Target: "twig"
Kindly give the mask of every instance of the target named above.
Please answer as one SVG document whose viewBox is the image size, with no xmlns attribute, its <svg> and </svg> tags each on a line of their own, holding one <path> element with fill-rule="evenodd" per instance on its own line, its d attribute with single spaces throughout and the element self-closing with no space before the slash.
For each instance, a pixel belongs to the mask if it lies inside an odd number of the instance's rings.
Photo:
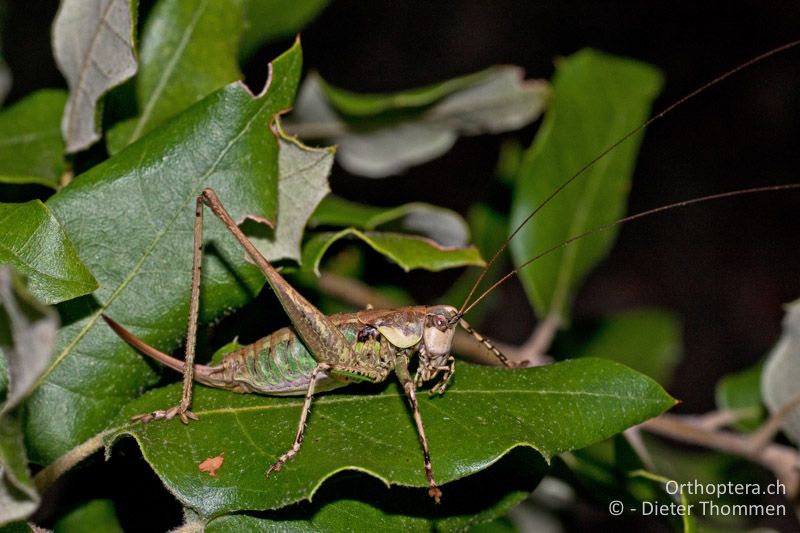
<svg viewBox="0 0 800 533">
<path fill-rule="evenodd" d="M 793 447 L 772 443 L 762 446 L 760 442 L 755 442 L 752 438 L 729 431 L 707 429 L 695 421 L 690 421 L 679 415 L 664 414 L 638 425 L 641 429 L 682 442 L 696 445 L 745 458 L 770 470 L 786 486 L 788 496 L 792 499 L 796 497 L 800 488 L 800 475 L 797 470 L 798 452 Z"/>
<path fill-rule="evenodd" d="M 107 430 L 96 435 L 72 449 L 57 459 L 35 475 L 34 480 L 35 485 L 40 494 L 44 493 L 59 477 L 86 458 L 102 448 L 105 437 L 111 433 L 111 430 Z"/>
</svg>

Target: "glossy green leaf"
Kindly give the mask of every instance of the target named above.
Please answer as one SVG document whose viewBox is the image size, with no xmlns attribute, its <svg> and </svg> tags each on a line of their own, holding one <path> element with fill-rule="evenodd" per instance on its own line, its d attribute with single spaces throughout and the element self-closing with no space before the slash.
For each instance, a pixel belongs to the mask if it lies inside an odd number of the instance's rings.
<svg viewBox="0 0 800 533">
<path fill-rule="evenodd" d="M 62 0 L 53 26 L 52 39 L 53 50 L 57 65 L 66 79 L 70 90 L 61 125 L 68 152 L 77 152 L 88 147 L 101 137 L 97 127 L 99 100 L 106 92 L 133 76 L 138 68 L 133 44 L 136 24 L 136 2 L 131 0 Z"/>
<path fill-rule="evenodd" d="M 242 57 L 248 57 L 264 44 L 277 39 L 291 37 L 301 30 L 327 6 L 330 0 L 245 0 L 245 27 L 242 36 L 240 48 Z"/>
<path fill-rule="evenodd" d="M 466 246 L 469 241 L 469 227 L 460 215 L 448 209 L 421 202 L 414 202 L 391 208 L 378 207 L 361 204 L 333 196 L 328 196 L 321 203 L 308 222 L 310 226 L 326 226 L 353 227 L 365 230 L 373 230 L 383 225 L 396 224 L 404 231 L 422 234 L 445 246 Z"/>
<path fill-rule="evenodd" d="M 56 189 L 64 168 L 64 144 L 62 140 L 59 125 L 66 101 L 66 92 L 54 90 L 41 90 L 30 95 L 0 113 L 0 182 L 9 183 L 35 183 Z"/>
<path fill-rule="evenodd" d="M 274 511 L 254 512 L 223 516 L 209 521 L 206 532 L 260 531 L 349 531 L 354 529 L 354 524 L 363 524 L 376 531 L 462 531 L 504 514 L 526 497 L 539 481 L 546 470 L 546 466 L 540 455 L 529 449 L 515 449 L 487 469 L 474 475 L 448 484 L 440 506 L 433 504 L 425 490 L 402 487 L 387 487 L 378 480 L 365 474 L 350 472 L 341 473 L 326 481 L 315 494 L 312 502 L 302 502 Z"/>
<path fill-rule="evenodd" d="M 193 410 L 201 419 L 186 426 L 177 422 L 128 425 L 119 432 L 135 436 L 147 461 L 180 501 L 206 517 L 239 510 L 275 509 L 311 497 L 325 479 L 345 469 L 357 469 L 393 485 L 426 487 L 420 447 L 403 392 L 395 381 L 387 386 L 363 386 L 316 397 L 303 447 L 298 457 L 265 480 L 264 471 L 292 442 L 303 398 L 282 398 L 234 394 L 227 391 L 196 386 Z M 563 451 L 583 447 L 663 412 L 675 403 L 654 381 L 621 365 L 604 360 L 582 359 L 532 369 L 508 370 L 460 364 L 453 385 L 443 397 L 429 398 L 421 393 L 420 409 L 430 444 L 435 473 L 447 499 L 447 483 L 481 471 L 517 446 L 531 446 L 548 459 Z M 126 407 L 120 418 L 174 404 L 179 394 L 178 384 L 153 391 Z M 214 478 L 200 471 L 197 465 L 206 459 L 224 454 L 224 462 Z"/>
<path fill-rule="evenodd" d="M 0 237 L 0 264 L 12 265 L 16 270 L 28 278 L 28 290 L 45 303 L 52 304 L 67 300 L 90 293 L 98 287 L 98 283 L 81 260 L 72 244 L 59 223 L 47 207 L 37 199 L 23 204 L 0 204 L 0 227 L 5 228 Z"/>
<path fill-rule="evenodd" d="M 304 145 L 296 139 L 281 137 L 279 151 L 279 210 L 274 231 L 260 224 L 254 231 L 250 231 L 249 236 L 261 253 L 273 260 L 288 258 L 297 261 L 301 260 L 301 242 L 307 221 L 320 202 L 329 192 L 328 178 L 333 163 L 335 148 L 311 148 Z"/>
<path fill-rule="evenodd" d="M 650 106 L 661 85 L 661 75 L 651 67 L 634 61 L 612 57 L 592 50 L 585 50 L 558 62 L 553 87 L 553 103 L 532 145 L 528 150 L 518 176 L 512 204 L 511 227 L 516 227 L 566 180 L 604 150 L 646 120 Z M 611 222 L 623 215 L 638 146 L 641 139 L 640 133 L 609 153 L 563 190 L 517 234 L 511 245 L 514 262 L 518 265 L 574 236 Z M 613 229 L 579 240 L 543 258 L 521 272 L 520 277 L 537 315 L 558 317 L 568 323 L 574 293 L 587 274 L 609 251 L 616 234 Z"/>
<path fill-rule="evenodd" d="M 585 357 L 601 357 L 627 365 L 663 384 L 668 383 L 676 366 L 680 362 L 682 342 L 681 323 L 674 314 L 658 309 L 637 309 L 616 314 L 606 318 L 595 328 L 586 344 L 576 352 Z M 576 353 L 570 353 L 569 356 L 574 357 Z"/>
<path fill-rule="evenodd" d="M 76 508 L 71 511 L 57 522 L 54 529 L 54 533 L 89 533 L 102 531 L 104 533 L 122 533 L 123 530 L 119 523 L 114 506 L 114 503 L 110 500 L 93 500 Z"/>
<path fill-rule="evenodd" d="M 234 0 L 223 2 L 212 0 L 162 0 L 155 5 L 147 20 L 141 40 L 140 69 L 136 79 L 136 93 L 140 114 L 136 117 L 115 126 L 109 133 L 109 152 L 115 153 L 175 115 L 219 88 L 242 77 L 238 67 L 237 56 L 239 37 L 241 32 L 243 0 Z"/>
<path fill-rule="evenodd" d="M 54 312 L 37 301 L 26 291 L 19 277 L 9 267 L 1 267 L 0 272 L 0 357 L 3 361 L 3 373 L 8 372 L 4 389 L 0 393 L 0 476 L 0 526 L 26 518 L 32 514 L 39 505 L 40 498 L 29 472 L 19 407 L 30 393 L 37 378 L 46 367 L 52 356 L 55 337 L 58 322 Z"/>
<path fill-rule="evenodd" d="M 412 235 L 383 232 L 362 232 L 352 227 L 336 232 L 315 233 L 303 246 L 303 268 L 319 274 L 319 266 L 323 256 L 330 246 L 340 239 L 347 237 L 355 237 L 366 243 L 376 251 L 394 262 L 404 270 L 421 269 L 436 271 L 463 266 L 474 265 L 483 266 L 484 262 L 478 250 L 474 246 L 462 247 L 445 247 L 430 239 Z"/>
<path fill-rule="evenodd" d="M 717 384 L 715 392 L 715 398 L 718 409 L 736 412 L 736 421 L 734 425 L 737 429 L 745 431 L 752 431 L 758 428 L 765 419 L 765 411 L 761 398 L 760 382 L 762 375 L 763 365 L 760 363 L 754 366 L 736 373 L 724 376 Z"/>
<path fill-rule="evenodd" d="M 271 84 L 257 97 L 238 82 L 219 90 L 120 153 L 82 175 L 47 201 L 80 255 L 102 286 L 93 295 L 62 304 L 59 309 L 65 327 L 60 331 L 56 357 L 29 403 L 26 433 L 34 459 L 45 464 L 106 427 L 119 409 L 157 379 L 153 369 L 99 319 L 104 311 L 149 341 L 166 348 L 174 345 L 185 332 L 191 273 L 195 200 L 204 187 L 212 187 L 237 221 L 248 215 L 275 219 L 278 175 L 278 143 L 268 128 L 275 114 L 291 105 L 302 65 L 299 42 L 271 64 Z M 213 216 L 206 214 L 206 238 L 201 319 L 209 320 L 253 297 L 263 283 L 263 277 L 245 261 L 242 249 Z"/>
<path fill-rule="evenodd" d="M 432 159 L 448 151 L 460 135 L 475 135 L 483 133 L 495 133 L 517 129 L 537 119 L 547 101 L 548 85 L 543 81 L 524 80 L 522 69 L 507 66 L 494 68 L 426 87 L 390 94 L 357 94 L 332 87 L 314 75 L 308 76 L 301 90 L 289 130 L 304 138 L 330 138 L 338 145 L 338 161 L 350 172 L 370 177 L 383 177 L 400 173 L 410 167 Z"/>
<path fill-rule="evenodd" d="M 783 321 L 783 331 L 780 338 L 767 357 L 761 377 L 761 392 L 763 401 L 771 413 L 775 413 L 787 404 L 797 401 L 800 394 L 800 299 L 786 306 L 786 314 Z M 800 410 L 795 409 L 783 419 L 782 429 L 796 443 L 800 444 Z"/>
</svg>

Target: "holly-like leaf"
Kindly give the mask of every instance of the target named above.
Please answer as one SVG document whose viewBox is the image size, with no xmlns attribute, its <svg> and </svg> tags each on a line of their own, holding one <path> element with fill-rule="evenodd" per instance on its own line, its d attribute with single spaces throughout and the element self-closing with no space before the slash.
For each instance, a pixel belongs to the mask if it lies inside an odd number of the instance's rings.
<svg viewBox="0 0 800 533">
<path fill-rule="evenodd" d="M 786 405 L 797 401 L 800 396 L 800 300 L 786 306 L 787 311 L 783 323 L 783 332 L 779 340 L 767 357 L 761 377 L 761 393 L 764 402 L 771 413 L 775 413 Z M 800 444 L 800 411 L 795 409 L 783 419 L 782 429 L 796 444 Z"/>
<path fill-rule="evenodd" d="M 290 37 L 296 34 L 324 9 L 330 0 L 245 0 L 245 26 L 242 36 L 240 48 L 242 57 L 249 57 L 262 45 L 267 42 L 282 38 Z"/>
<path fill-rule="evenodd" d="M 495 133 L 517 129 L 538 118 L 547 100 L 548 86 L 544 81 L 523 79 L 523 71 L 517 67 L 499 67 L 426 87 L 386 95 L 358 94 L 331 87 L 315 75 L 308 76 L 302 87 L 289 130 L 304 138 L 330 138 L 338 145 L 337 159 L 349 172 L 375 178 L 401 173 L 410 167 L 438 157 L 449 150 L 460 135 L 475 135 L 483 133 Z"/>
<path fill-rule="evenodd" d="M 303 399 L 231 394 L 227 391 L 196 386 L 193 410 L 201 419 L 186 426 L 178 422 L 126 425 L 117 433 L 135 436 L 145 457 L 171 492 L 185 505 L 208 517 L 240 510 L 275 509 L 313 496 L 324 480 L 342 470 L 353 469 L 370 474 L 387 484 L 427 487 L 419 442 L 402 389 L 395 381 L 387 386 L 364 386 L 316 397 L 302 449 L 296 458 L 264 480 L 264 470 L 292 444 Z M 599 359 L 581 359 L 532 369 L 510 370 L 459 364 L 453 386 L 441 397 L 430 398 L 420 393 L 420 409 L 428 437 L 436 478 L 441 484 L 446 502 L 449 483 L 487 468 L 517 446 L 531 446 L 547 460 L 564 451 L 584 447 L 657 415 L 675 404 L 656 382 L 622 365 Z M 178 384 L 152 391 L 125 408 L 119 419 L 174 404 L 180 393 Z M 207 458 L 224 452 L 226 461 L 214 479 L 198 470 L 198 464 Z"/>
<path fill-rule="evenodd" d="M 440 505 L 435 505 L 424 490 L 396 486 L 388 487 L 373 477 L 353 472 L 344 472 L 326 481 L 315 494 L 312 502 L 302 502 L 274 511 L 242 513 L 222 516 L 209 521 L 206 532 L 267 531 L 286 529 L 294 531 L 348 531 L 353 529 L 353 524 L 368 524 L 371 529 L 385 531 L 462 531 L 493 519 L 506 513 L 529 495 L 546 471 L 546 465 L 540 455 L 528 448 L 519 448 L 511 451 L 486 470 L 446 485 L 446 493 Z"/>
<path fill-rule="evenodd" d="M 64 145 L 59 128 L 59 123 L 63 114 L 66 98 L 66 92 L 54 90 L 41 90 L 32 94 L 0 113 L 0 182 L 11 183 L 35 183 L 56 189 L 64 168 L 63 154 Z"/>
<path fill-rule="evenodd" d="M 553 103 L 533 143 L 527 152 L 518 176 L 512 204 L 511 227 L 516 227 L 562 184 L 589 161 L 645 121 L 651 104 L 661 85 L 661 76 L 655 69 L 642 63 L 613 57 L 591 50 L 585 50 L 559 61 L 553 84 Z M 639 133 L 605 156 L 563 190 L 517 234 L 510 244 L 513 258 L 518 265 L 574 236 L 616 220 L 623 215 L 637 150 L 641 137 Z M 557 317 L 567 324 L 575 292 L 587 274 L 609 251 L 617 233 L 612 229 L 579 240 L 537 261 L 535 267 L 523 269 L 519 275 L 537 315 Z"/>
<path fill-rule="evenodd" d="M 0 264 L 11 264 L 17 271 L 28 278 L 28 290 L 45 303 L 52 304 L 78 297 L 92 292 L 98 287 L 98 283 L 78 256 L 72 244 L 59 223 L 47 207 L 39 199 L 20 204 L 0 204 L 0 226 L 5 228 L 0 237 Z"/>
<path fill-rule="evenodd" d="M 38 506 L 40 499 L 29 473 L 19 407 L 30 393 L 38 377 L 46 367 L 52 356 L 58 320 L 53 311 L 35 300 L 25 289 L 21 281 L 9 267 L 1 267 L 0 272 L 0 358 L 3 362 L 0 369 L 5 374 L 0 407 L 0 526 L 26 518 L 31 515 Z"/>
<path fill-rule="evenodd" d="M 370 206 L 353 202 L 334 196 L 328 196 L 321 203 L 312 216 L 309 222 L 309 226 L 333 226 L 346 227 L 351 226 L 359 229 L 370 230 L 393 223 L 408 232 L 422 234 L 445 246 L 466 246 L 469 241 L 469 227 L 459 214 L 448 209 L 421 202 L 414 202 L 391 208 Z"/>
<path fill-rule="evenodd" d="M 324 254 L 333 243 L 345 237 L 355 237 L 394 262 L 404 270 L 421 269 L 436 271 L 468 265 L 482 266 L 486 265 L 475 246 L 461 247 L 445 247 L 430 239 L 413 235 L 385 232 L 363 232 L 351 227 L 337 232 L 328 232 L 316 233 L 304 244 L 302 265 L 305 270 L 312 270 L 319 276 L 319 266 Z"/>
<path fill-rule="evenodd" d="M 136 16 L 136 3 L 129 0 L 62 0 L 53 28 L 53 51 L 59 69 L 66 79 L 70 90 L 61 125 L 68 152 L 75 152 L 85 149 L 99 139 L 98 122 L 98 102 L 106 92 L 133 76 L 138 68 L 133 45 Z"/>
<path fill-rule="evenodd" d="M 328 180 L 335 152 L 335 148 L 311 148 L 304 145 L 297 140 L 285 137 L 282 131 L 279 152 L 279 211 L 274 232 L 261 226 L 259 233 L 267 233 L 265 237 L 250 232 L 250 237 L 261 253 L 273 260 L 289 258 L 300 262 L 301 256 L 300 244 L 306 224 L 319 203 L 330 191 Z"/>
<path fill-rule="evenodd" d="M 28 404 L 26 434 L 34 459 L 45 464 L 106 427 L 119 409 L 157 379 L 152 368 L 99 319 L 103 311 L 157 345 L 174 347 L 185 332 L 191 273 L 195 198 L 205 187 L 212 187 L 237 221 L 248 215 L 275 219 L 277 199 L 278 143 L 269 128 L 275 114 L 291 106 L 301 67 L 301 53 L 299 43 L 272 63 L 269 87 L 256 97 L 238 82 L 219 90 L 120 153 L 82 175 L 47 201 L 49 207 L 60 221 L 78 253 L 102 285 L 93 295 L 62 304 L 59 309 L 65 326 L 60 332 L 56 356 Z M 206 214 L 202 318 L 207 321 L 251 298 L 263 284 L 263 277 L 245 261 L 242 249 L 214 217 Z"/>
<path fill-rule="evenodd" d="M 136 93 L 140 115 L 117 125 L 109 133 L 108 140 L 109 152 L 115 153 L 175 115 L 219 88 L 242 77 L 236 60 L 242 21 L 242 0 L 221 2 L 213 0 L 164 0 L 157 3 L 148 17 L 141 40 L 140 69 L 136 79 Z"/>
</svg>

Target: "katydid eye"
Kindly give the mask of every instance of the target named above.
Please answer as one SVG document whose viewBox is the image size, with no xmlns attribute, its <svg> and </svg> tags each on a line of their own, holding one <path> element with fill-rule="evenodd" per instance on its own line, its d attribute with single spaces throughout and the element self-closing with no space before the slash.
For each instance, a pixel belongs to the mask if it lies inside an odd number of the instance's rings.
<svg viewBox="0 0 800 533">
<path fill-rule="evenodd" d="M 447 321 L 442 317 L 438 315 L 437 314 L 434 318 L 434 324 L 436 328 L 441 330 L 443 331 L 448 328 L 447 327 Z"/>
</svg>

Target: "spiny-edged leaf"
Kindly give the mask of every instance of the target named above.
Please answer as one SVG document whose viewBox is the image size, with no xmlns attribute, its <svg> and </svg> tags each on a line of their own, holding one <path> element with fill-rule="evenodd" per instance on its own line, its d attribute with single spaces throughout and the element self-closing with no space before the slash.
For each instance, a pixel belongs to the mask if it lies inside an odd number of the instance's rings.
<svg viewBox="0 0 800 533">
<path fill-rule="evenodd" d="M 478 251 L 474 246 L 462 247 L 445 247 L 430 239 L 413 235 L 373 231 L 363 232 L 354 228 L 349 228 L 336 232 L 324 232 L 315 234 L 303 245 L 303 269 L 312 270 L 319 276 L 319 265 L 324 254 L 333 243 L 345 237 L 355 237 L 366 243 L 376 251 L 396 263 L 405 271 L 419 268 L 434 271 L 470 265 L 482 266 L 485 264 Z"/>
<path fill-rule="evenodd" d="M 341 473 L 326 481 L 315 494 L 312 502 L 305 501 L 274 511 L 227 515 L 211 520 L 207 527 L 206 532 L 261 531 L 273 531 L 277 529 L 296 531 L 349 531 L 357 524 L 368 524 L 372 531 L 463 531 L 470 527 L 489 521 L 507 512 L 527 496 L 539 481 L 546 470 L 546 466 L 540 455 L 528 448 L 517 448 L 510 452 L 489 468 L 472 476 L 445 485 L 441 505 L 434 504 L 424 489 L 400 487 L 387 487 L 378 480 L 365 474 L 350 472 Z"/>
<path fill-rule="evenodd" d="M 0 267 L 0 358 L 4 361 L 1 370 L 8 373 L 3 389 L 0 393 L 0 495 L 0 526 L 26 518 L 38 507 L 40 499 L 28 470 L 28 461 L 24 443 L 19 406 L 29 394 L 36 379 L 46 367 L 52 355 L 58 322 L 54 312 L 35 300 L 25 289 L 19 277 L 8 267 Z"/>
<path fill-rule="evenodd" d="M 39 90 L 0 113 L 0 182 L 13 183 L 35 183 L 56 189 L 64 167 L 63 155 L 64 146 L 59 127 L 67 97 L 65 92 L 54 90 Z"/>
<path fill-rule="evenodd" d="M 108 91 L 134 75 L 138 69 L 133 45 L 136 16 L 136 2 L 129 0 L 62 0 L 53 28 L 53 51 L 59 69 L 66 79 L 70 90 L 61 125 L 68 152 L 77 152 L 90 146 L 101 137 L 97 127 L 99 99 Z"/>
<path fill-rule="evenodd" d="M 238 394 L 196 386 L 193 410 L 201 419 L 186 426 L 178 422 L 126 425 L 120 433 L 134 435 L 142 449 L 144 456 L 177 499 L 206 517 L 237 510 L 260 510 L 277 508 L 311 497 L 325 479 L 347 468 L 371 474 L 386 483 L 419 487 L 427 486 L 419 442 L 402 389 L 395 381 L 383 388 L 363 386 L 360 395 L 337 393 L 317 396 L 300 455 L 264 480 L 264 470 L 290 447 L 298 422 L 303 398 L 280 398 Z M 541 367 L 513 371 L 462 364 L 457 368 L 455 383 L 443 397 L 430 398 L 420 393 L 420 409 L 429 441 L 436 479 L 443 484 L 446 499 L 447 483 L 485 469 L 516 446 L 531 446 L 548 459 L 556 454 L 590 444 L 663 412 L 675 403 L 654 381 L 622 365 L 600 359 L 583 359 Z M 174 404 L 180 394 L 178 385 L 156 389 L 126 407 L 120 418 Z M 214 479 L 198 470 L 199 463 L 224 452 L 225 462 Z"/>
<path fill-rule="evenodd" d="M 45 303 L 52 304 L 67 300 L 90 293 L 98 287 L 98 283 L 78 256 L 72 244 L 59 223 L 47 207 L 38 199 L 20 204 L 0 204 L 0 226 L 5 229 L 0 235 L 0 264 L 11 264 L 17 271 L 28 278 L 28 290 Z"/>
<path fill-rule="evenodd" d="M 241 78 L 237 62 L 237 53 L 242 21 L 242 0 L 221 2 L 213 0 L 163 0 L 157 3 L 148 17 L 141 40 L 140 69 L 136 79 L 136 92 L 140 115 L 118 125 L 109 132 L 108 140 L 109 152 L 115 153 L 170 118 L 224 85 Z"/>
<path fill-rule="evenodd" d="M 761 394 L 764 402 L 772 414 L 791 402 L 795 402 L 800 396 L 800 299 L 786 306 L 787 311 L 784 318 L 782 335 L 767 357 L 761 377 Z M 782 429 L 796 443 L 800 443 L 800 410 L 795 409 L 783 419 Z"/>
<path fill-rule="evenodd" d="M 375 178 L 399 173 L 411 166 L 420 164 L 444 153 L 454 144 L 459 135 L 475 135 L 483 133 L 495 133 L 517 129 L 538 118 L 547 100 L 548 86 L 543 81 L 524 80 L 522 70 L 517 67 L 501 66 L 426 87 L 390 94 L 357 94 L 332 87 L 313 74 L 307 78 L 299 95 L 291 131 L 303 137 L 323 137 L 333 139 L 338 146 L 338 160 L 349 172 Z"/>
<path fill-rule="evenodd" d="M 715 398 L 718 409 L 736 412 L 736 421 L 734 425 L 737 429 L 745 431 L 755 431 L 765 419 L 765 410 L 761 398 L 760 384 L 764 365 L 760 363 L 742 371 L 724 376 L 717 384 L 715 392 Z"/>
<path fill-rule="evenodd" d="M 680 321 L 674 314 L 658 309 L 635 309 L 610 316 L 601 320 L 599 325 L 594 328 L 585 344 L 575 351 L 568 352 L 566 356 L 601 357 L 627 365 L 663 384 L 667 383 L 680 359 L 682 342 Z"/>
<path fill-rule="evenodd" d="M 279 210 L 274 231 L 261 225 L 258 229 L 261 236 L 250 233 L 251 239 L 265 256 L 274 260 L 286 258 L 301 261 L 301 240 L 307 221 L 320 202 L 329 192 L 328 178 L 333 163 L 335 148 L 309 148 L 295 139 L 285 137 L 281 131 L 279 150 L 279 195 L 278 200 Z"/>
<path fill-rule="evenodd" d="M 291 36 L 297 33 L 307 25 L 328 4 L 330 0 L 245 0 L 245 26 L 241 41 L 240 50 L 241 57 L 247 58 L 262 45 L 270 41 Z"/>
<path fill-rule="evenodd" d="M 87 533 L 91 531 L 101 531 L 104 533 L 123 533 L 123 530 L 118 520 L 113 501 L 102 499 L 92 500 L 72 510 L 63 517 L 56 523 L 54 531 L 58 533 Z"/>
<path fill-rule="evenodd" d="M 553 101 L 534 142 L 528 150 L 518 176 L 512 204 L 511 227 L 516 227 L 560 185 L 598 154 L 645 121 L 651 104 L 661 85 L 661 75 L 645 64 L 610 56 L 591 50 L 585 50 L 558 62 L 553 87 Z M 562 191 L 515 236 L 511 243 L 512 256 L 518 265 L 573 236 L 611 222 L 623 215 L 635 159 L 641 135 L 636 135 L 604 157 Z M 520 276 L 530 301 L 539 317 L 554 316 L 567 323 L 574 293 L 589 271 L 608 253 L 616 234 L 613 229 L 577 241 L 543 258 L 521 272 Z"/>
<path fill-rule="evenodd" d="M 371 206 L 357 203 L 334 196 L 328 196 L 320 204 L 309 221 L 311 226 L 327 225 L 344 227 L 351 226 L 359 229 L 373 230 L 380 226 L 397 223 L 403 230 L 424 235 L 445 246 L 465 246 L 469 240 L 469 227 L 460 215 L 452 210 L 421 202 L 414 202 L 390 208 Z"/>
<path fill-rule="evenodd" d="M 61 223 L 79 254 L 102 285 L 92 296 L 64 303 L 59 308 L 65 327 L 60 331 L 56 357 L 29 403 L 26 433 L 35 460 L 46 463 L 103 429 L 120 408 L 157 379 L 152 368 L 99 319 L 104 312 L 160 347 L 174 347 L 185 331 L 191 275 L 195 198 L 206 187 L 214 188 L 235 219 L 241 220 L 248 214 L 275 219 L 278 168 L 278 143 L 268 128 L 273 116 L 291 105 L 301 66 L 301 53 L 299 43 L 272 63 L 269 88 L 256 97 L 238 82 L 219 90 L 120 153 L 82 175 L 48 201 L 49 206 Z M 206 238 L 201 318 L 208 320 L 249 299 L 263 285 L 263 278 L 244 259 L 242 248 L 209 212 L 204 229 Z"/>
</svg>

